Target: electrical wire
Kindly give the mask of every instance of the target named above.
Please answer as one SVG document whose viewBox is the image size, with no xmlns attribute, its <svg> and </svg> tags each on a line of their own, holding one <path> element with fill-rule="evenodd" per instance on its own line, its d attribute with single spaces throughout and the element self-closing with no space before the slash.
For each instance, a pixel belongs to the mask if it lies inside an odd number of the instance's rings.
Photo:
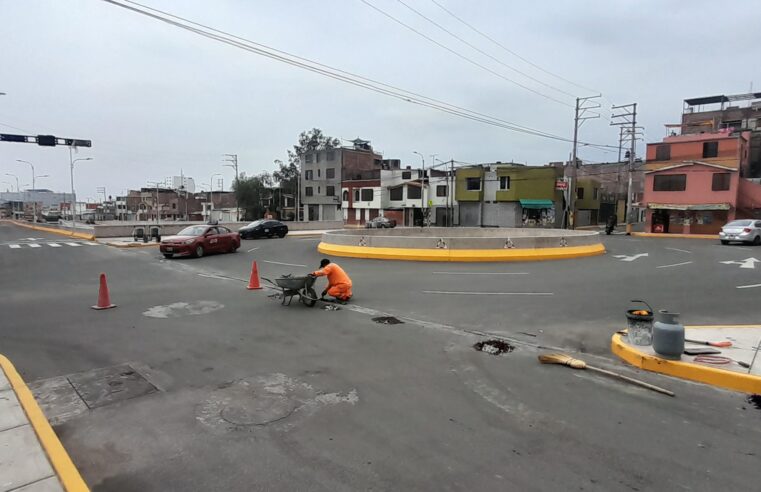
<svg viewBox="0 0 761 492">
<path fill-rule="evenodd" d="M 424 33 L 405 23 L 366 0 L 358 0 L 398 24 L 415 33 L 432 43 L 473 65 L 498 77 L 540 96 L 567 107 L 574 108 L 572 105 L 533 89 L 499 73 L 483 65 L 437 41 Z"/>
<path fill-rule="evenodd" d="M 514 123 L 425 96 L 307 59 L 216 29 L 189 20 L 176 15 L 129 0 L 122 0 L 126 3 L 111 0 L 100 0 L 105 2 L 204 37 L 315 73 L 391 97 L 463 118 L 517 132 L 572 143 L 571 139 Z M 617 146 L 583 142 L 577 144 L 600 149 L 618 149 Z M 136 8 L 124 3 L 135 4 Z M 138 6 L 151 11 L 141 10 Z"/>
</svg>

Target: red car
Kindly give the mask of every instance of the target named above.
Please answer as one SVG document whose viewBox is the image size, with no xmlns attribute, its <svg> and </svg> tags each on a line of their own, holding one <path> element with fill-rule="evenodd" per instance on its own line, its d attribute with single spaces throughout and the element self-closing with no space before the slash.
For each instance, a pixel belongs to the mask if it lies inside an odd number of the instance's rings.
<svg viewBox="0 0 761 492">
<path fill-rule="evenodd" d="M 167 258 L 171 258 L 175 255 L 180 256 L 190 256 L 201 257 L 208 253 L 216 252 L 233 253 L 239 248 L 241 243 L 239 234 L 219 225 L 197 225 L 186 227 L 176 235 L 163 238 L 160 244 L 160 251 Z"/>
</svg>

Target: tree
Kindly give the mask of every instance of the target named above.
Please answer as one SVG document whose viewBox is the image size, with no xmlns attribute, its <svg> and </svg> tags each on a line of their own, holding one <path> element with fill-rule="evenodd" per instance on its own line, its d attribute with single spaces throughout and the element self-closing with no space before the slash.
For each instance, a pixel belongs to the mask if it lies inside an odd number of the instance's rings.
<svg viewBox="0 0 761 492">
<path fill-rule="evenodd" d="M 271 174 L 265 172 L 258 175 L 249 177 L 241 176 L 237 183 L 232 184 L 240 207 L 244 210 L 244 220 L 253 220 L 262 218 L 270 202 L 274 198 L 271 188 L 273 181 Z"/>
<path fill-rule="evenodd" d="M 298 144 L 294 145 L 292 150 L 288 151 L 289 166 L 295 166 L 298 171 L 300 164 L 300 156 L 307 152 L 317 150 L 328 150 L 336 148 L 340 146 L 340 140 L 323 134 L 322 130 L 318 128 L 314 128 L 311 130 L 301 132 L 298 139 Z"/>
</svg>

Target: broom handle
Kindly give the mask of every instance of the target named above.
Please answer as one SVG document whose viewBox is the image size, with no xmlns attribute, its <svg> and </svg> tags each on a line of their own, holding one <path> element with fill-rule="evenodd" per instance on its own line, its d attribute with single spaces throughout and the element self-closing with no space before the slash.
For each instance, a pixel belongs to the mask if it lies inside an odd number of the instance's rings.
<svg viewBox="0 0 761 492">
<path fill-rule="evenodd" d="M 587 365 L 586 368 L 587 369 L 613 377 L 629 382 L 629 383 L 637 385 L 668 396 L 674 397 L 676 395 L 670 391 L 665 389 L 627 376 L 603 369 L 592 366 Z"/>
</svg>

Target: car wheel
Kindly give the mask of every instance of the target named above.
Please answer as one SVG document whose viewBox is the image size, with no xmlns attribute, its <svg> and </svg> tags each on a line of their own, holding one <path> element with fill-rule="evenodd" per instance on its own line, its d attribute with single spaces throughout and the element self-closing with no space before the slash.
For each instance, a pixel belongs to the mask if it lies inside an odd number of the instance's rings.
<svg viewBox="0 0 761 492">
<path fill-rule="evenodd" d="M 171 259 L 173 256 L 173 254 L 163 254 L 164 258 L 169 259 Z"/>
<path fill-rule="evenodd" d="M 755 246 L 761 245 L 761 236 L 756 236 L 753 241 L 752 244 Z"/>
<path fill-rule="evenodd" d="M 721 244 L 724 245 L 730 244 L 729 243 L 729 241 L 727 240 L 721 240 Z"/>
<path fill-rule="evenodd" d="M 281 239 L 285 237 L 287 233 L 285 232 L 280 232 L 279 234 L 278 232 L 278 237 L 281 238 Z"/>
<path fill-rule="evenodd" d="M 204 254 L 204 249 L 202 245 L 198 245 L 195 250 L 195 256 L 198 258 L 202 257 Z"/>
</svg>

